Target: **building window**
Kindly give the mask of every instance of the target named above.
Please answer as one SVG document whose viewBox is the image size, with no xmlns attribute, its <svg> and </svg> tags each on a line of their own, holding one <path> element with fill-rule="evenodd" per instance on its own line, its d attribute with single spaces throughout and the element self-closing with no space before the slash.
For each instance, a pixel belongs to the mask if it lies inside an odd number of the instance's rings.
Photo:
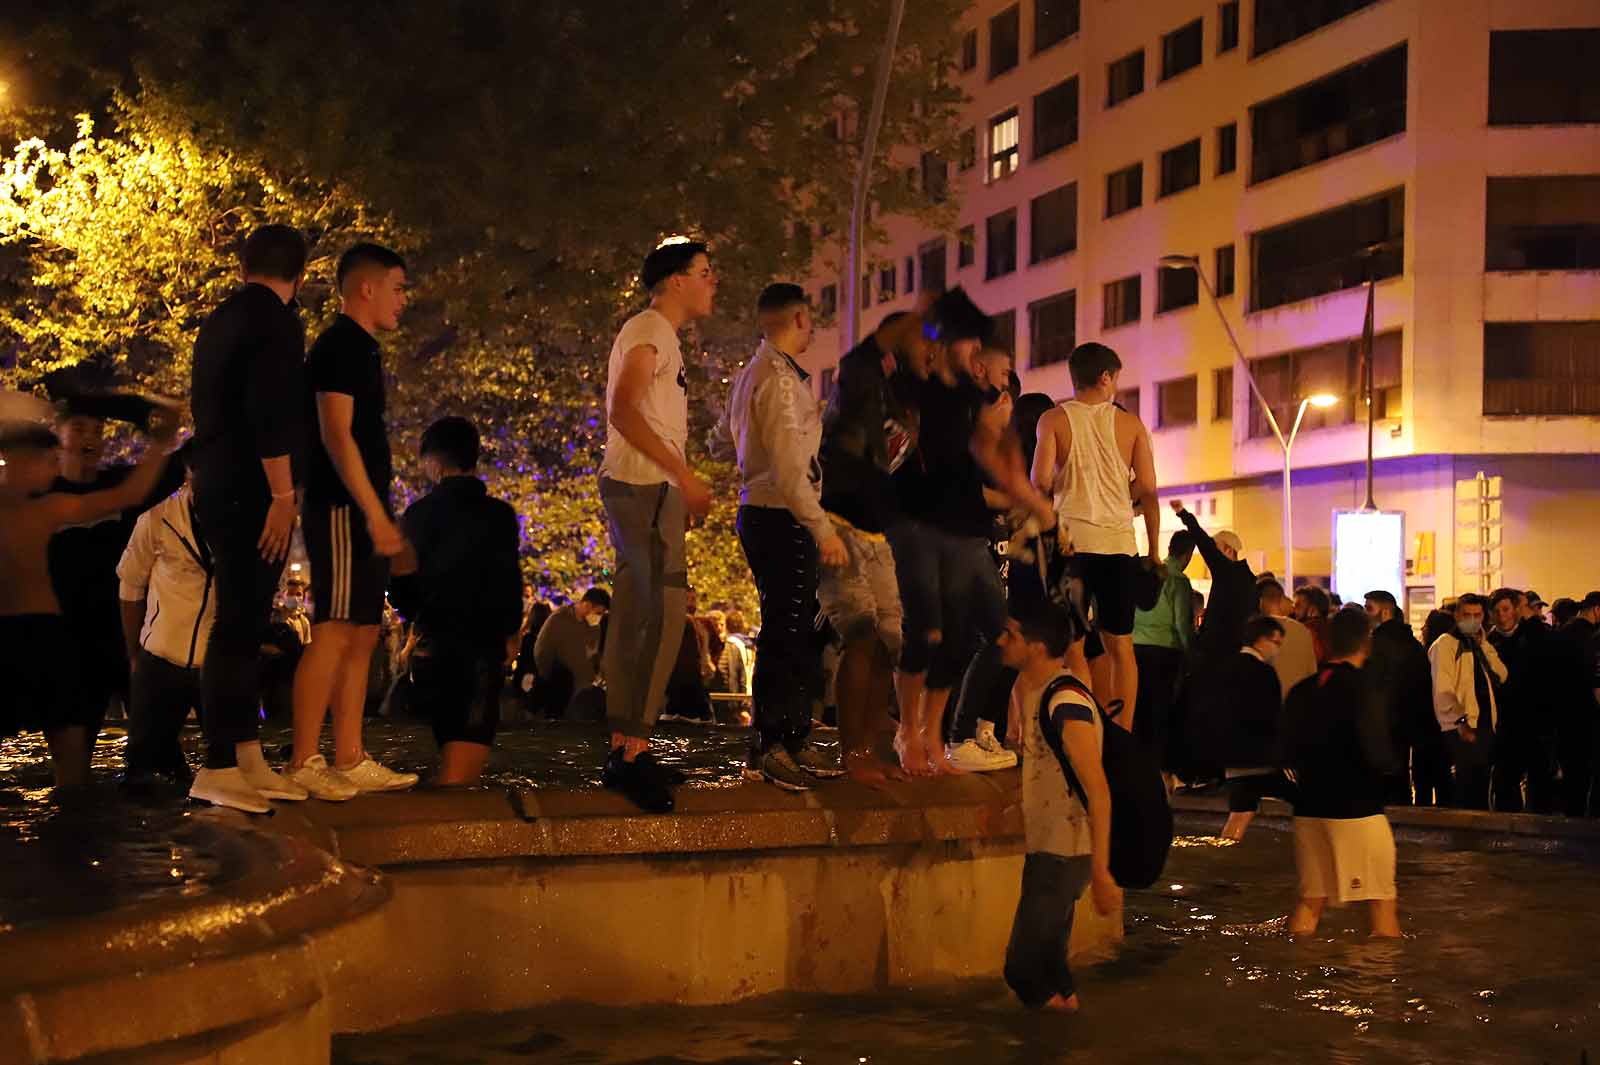
<svg viewBox="0 0 1600 1065">
<path fill-rule="evenodd" d="M 1600 175 L 1512 178 L 1489 178 L 1487 182 L 1486 245 L 1486 270 L 1600 270 Z"/>
<path fill-rule="evenodd" d="M 1231 422 L 1233 409 L 1233 381 L 1234 369 L 1230 366 L 1213 371 L 1214 396 L 1212 420 L 1216 422 Z"/>
<path fill-rule="evenodd" d="M 978 64 L 978 32 L 976 28 L 964 32 L 962 36 L 960 54 L 960 71 L 966 73 L 975 70 Z"/>
<path fill-rule="evenodd" d="M 1406 131 L 1407 48 L 1404 44 L 1251 108 L 1252 138 L 1252 184 L 1285 174 Z"/>
<path fill-rule="evenodd" d="M 1157 427 L 1162 429 L 1186 426 L 1196 424 L 1198 419 L 1198 399 L 1197 376 L 1191 375 L 1183 378 L 1157 383 Z"/>
<path fill-rule="evenodd" d="M 1142 92 L 1144 87 L 1144 51 L 1140 49 L 1108 65 L 1108 79 L 1107 108 L 1114 107 L 1125 100 Z"/>
<path fill-rule="evenodd" d="M 1235 0 L 1218 5 L 1218 54 L 1224 54 L 1236 48 L 1239 42 L 1239 3 Z"/>
<path fill-rule="evenodd" d="M 1069 183 L 1032 200 L 1030 206 L 1030 264 L 1035 264 L 1076 250 L 1077 198 L 1077 183 Z"/>
<path fill-rule="evenodd" d="M 1595 74 L 1600 65 L 1600 27 L 1547 30 L 1499 31 L 1491 33 L 1489 83 L 1489 125 L 1515 125 L 1600 122 L 1600 79 Z"/>
<path fill-rule="evenodd" d="M 976 165 L 977 151 L 976 130 L 970 127 L 961 131 L 958 143 L 958 170 L 964 172 L 972 169 Z"/>
<path fill-rule="evenodd" d="M 1549 321 L 1517 323 L 1484 323 L 1484 415 L 1600 415 L 1600 321 Z"/>
<path fill-rule="evenodd" d="M 1114 402 L 1125 410 L 1141 418 L 1140 403 L 1140 388 L 1135 386 L 1115 392 Z"/>
<path fill-rule="evenodd" d="M 1013 108 L 990 120 L 988 139 L 989 168 L 987 177 L 992 181 L 1007 177 L 1017 169 L 1020 156 L 1019 138 L 1020 134 L 1020 121 L 1017 109 Z"/>
<path fill-rule="evenodd" d="M 1179 269 L 1162 268 L 1157 271 L 1158 283 L 1158 296 L 1157 313 L 1164 312 L 1194 305 L 1198 302 L 1198 272 L 1193 266 Z"/>
<path fill-rule="evenodd" d="M 991 18 L 989 22 L 990 51 L 989 78 L 993 79 L 1013 69 L 1018 65 L 1020 53 L 1020 5 L 1016 5 Z"/>
<path fill-rule="evenodd" d="M 961 228 L 958 233 L 958 269 L 972 266 L 975 261 L 976 241 L 974 225 L 969 225 Z"/>
<path fill-rule="evenodd" d="M 897 295 L 897 274 L 894 266 L 890 265 L 879 269 L 879 292 L 878 299 L 880 303 L 889 302 L 895 299 Z"/>
<path fill-rule="evenodd" d="M 1372 5 L 1378 0 L 1255 0 L 1252 56 L 1259 56 L 1300 38 L 1319 28 Z"/>
<path fill-rule="evenodd" d="M 1076 344 L 1075 332 L 1076 318 L 1076 291 L 1069 291 L 1033 302 L 1028 307 L 1030 346 L 1030 367 L 1035 368 L 1065 361 Z"/>
<path fill-rule="evenodd" d="M 819 316 L 825 319 L 831 318 L 837 311 L 837 285 L 830 283 L 822 287 L 819 294 L 818 307 Z"/>
<path fill-rule="evenodd" d="M 992 314 L 989 344 L 997 349 L 1014 355 L 1016 344 L 1016 312 L 1014 308 Z"/>
<path fill-rule="evenodd" d="M 1165 35 L 1162 40 L 1162 81 L 1167 80 L 1201 64 L 1203 47 L 1203 20 L 1197 19 Z"/>
<path fill-rule="evenodd" d="M 1130 166 L 1107 175 L 1106 184 L 1106 205 L 1105 216 L 1109 218 L 1139 207 L 1142 202 L 1142 163 L 1136 163 Z"/>
<path fill-rule="evenodd" d="M 1216 135 L 1217 154 L 1216 173 L 1219 176 L 1234 172 L 1237 165 L 1237 124 L 1231 122 L 1217 128 Z"/>
<path fill-rule="evenodd" d="M 946 287 L 946 263 L 947 253 L 946 242 L 943 238 L 923 244 L 919 250 L 919 266 L 922 290 L 941 293 Z"/>
<path fill-rule="evenodd" d="M 1017 259 L 1017 212 L 1014 207 L 988 217 L 986 224 L 986 281 L 1015 272 Z"/>
<path fill-rule="evenodd" d="M 1198 185 L 1200 180 L 1200 142 L 1198 138 L 1160 153 L 1160 174 L 1158 198 L 1169 196 Z"/>
<path fill-rule="evenodd" d="M 1033 55 L 1077 33 L 1080 27 L 1080 0 L 1034 0 Z"/>
<path fill-rule="evenodd" d="M 1235 247 L 1232 243 L 1215 249 L 1214 258 L 1214 272 L 1215 294 L 1219 298 L 1231 295 L 1235 292 Z"/>
<path fill-rule="evenodd" d="M 1308 407 L 1301 425 L 1302 431 L 1362 421 L 1366 418 L 1360 336 L 1251 361 L 1251 371 L 1264 398 L 1284 432 L 1292 425 L 1302 398 L 1327 392 L 1339 398 L 1339 402 L 1326 409 Z M 1374 337 L 1373 380 L 1374 415 L 1379 419 L 1398 417 L 1400 409 L 1402 333 L 1394 330 Z M 1259 403 L 1250 405 L 1249 434 L 1252 438 L 1273 435 Z"/>
<path fill-rule="evenodd" d="M 1400 275 L 1403 267 L 1404 237 L 1404 189 L 1396 189 L 1377 197 L 1343 206 L 1252 235 L 1252 264 L 1251 309 L 1257 311 L 1362 285 L 1370 276 L 1379 280 Z"/>
<path fill-rule="evenodd" d="M 920 165 L 922 189 L 929 200 L 934 203 L 942 203 L 948 198 L 948 167 L 943 158 L 935 153 L 923 152 Z"/>
<path fill-rule="evenodd" d="M 1037 159 L 1077 142 L 1079 131 L 1079 84 L 1077 76 L 1073 77 L 1035 96 L 1033 101 L 1034 145 L 1033 158 Z"/>
<path fill-rule="evenodd" d="M 1103 328 L 1109 329 L 1140 320 L 1141 275 L 1136 275 L 1106 283 L 1104 287 L 1103 306 Z"/>
<path fill-rule="evenodd" d="M 907 255 L 904 259 L 904 281 L 903 292 L 908 295 L 916 291 L 915 279 L 916 275 L 916 257 Z"/>
<path fill-rule="evenodd" d="M 871 305 L 872 301 L 872 283 L 871 272 L 863 274 L 861 281 L 861 296 L 859 308 L 865 308 Z"/>
</svg>

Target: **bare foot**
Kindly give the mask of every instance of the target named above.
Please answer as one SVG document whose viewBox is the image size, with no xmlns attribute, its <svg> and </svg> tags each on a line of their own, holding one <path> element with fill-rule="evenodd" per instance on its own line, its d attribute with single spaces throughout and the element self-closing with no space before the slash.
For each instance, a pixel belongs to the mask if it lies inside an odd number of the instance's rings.
<svg viewBox="0 0 1600 1065">
<path fill-rule="evenodd" d="M 912 730 L 902 728 L 897 730 L 894 742 L 894 748 L 900 760 L 901 768 L 907 773 L 913 776 L 931 775 L 934 771 L 920 733 Z"/>
<path fill-rule="evenodd" d="M 968 771 L 959 767 L 949 761 L 944 747 L 940 745 L 931 749 L 929 755 L 930 773 L 935 776 L 950 776 L 965 775 Z"/>
<path fill-rule="evenodd" d="M 1252 812 L 1231 812 L 1221 832 L 1221 838 L 1236 842 L 1241 841 L 1254 815 Z"/>
<path fill-rule="evenodd" d="M 1080 1005 L 1078 996 L 1074 994 L 1066 997 L 1056 994 L 1044 1004 L 1043 1009 L 1063 1013 L 1075 1013 L 1079 1011 Z"/>
</svg>

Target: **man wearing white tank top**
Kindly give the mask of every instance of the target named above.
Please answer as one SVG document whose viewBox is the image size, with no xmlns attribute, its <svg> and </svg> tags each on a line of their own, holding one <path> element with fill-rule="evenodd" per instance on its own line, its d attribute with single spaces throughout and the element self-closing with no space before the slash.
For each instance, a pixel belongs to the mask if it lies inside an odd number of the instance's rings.
<svg viewBox="0 0 1600 1065">
<path fill-rule="evenodd" d="M 1151 567 L 1159 566 L 1159 512 L 1153 455 L 1148 433 L 1137 415 L 1114 403 L 1122 362 L 1113 350 L 1103 344 L 1089 342 L 1076 346 L 1068 360 L 1075 395 L 1040 417 L 1032 475 L 1034 485 L 1054 498 L 1063 550 L 1069 551 L 1109 659 L 1110 675 L 1096 677 L 1096 696 L 1104 706 L 1120 699 L 1124 709 L 1114 720 L 1131 730 L 1136 706 L 1137 672 L 1132 639 L 1136 570 L 1141 565 L 1133 523 L 1136 511 L 1144 518 Z M 1077 662 L 1071 666 L 1087 670 L 1087 663 Z"/>
</svg>

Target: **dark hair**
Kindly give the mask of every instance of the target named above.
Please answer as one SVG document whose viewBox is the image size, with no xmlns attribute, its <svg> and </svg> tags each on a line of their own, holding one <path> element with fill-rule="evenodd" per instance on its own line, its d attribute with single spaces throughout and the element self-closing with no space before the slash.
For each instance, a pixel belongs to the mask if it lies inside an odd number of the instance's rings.
<svg viewBox="0 0 1600 1065">
<path fill-rule="evenodd" d="M 1387 590 L 1375 589 L 1365 593 L 1364 602 L 1374 602 L 1388 606 L 1398 612 L 1399 606 L 1395 596 Z"/>
<path fill-rule="evenodd" d="M 1069 372 L 1075 390 L 1095 387 L 1103 373 L 1119 371 L 1122 367 L 1122 362 L 1116 353 L 1106 345 L 1091 341 L 1077 345 L 1068 356 Z"/>
<path fill-rule="evenodd" d="M 1370 638 L 1371 620 L 1362 608 L 1353 603 L 1334 613 L 1328 624 L 1327 636 L 1330 657 L 1338 658 L 1345 657 L 1358 653 Z"/>
<path fill-rule="evenodd" d="M 1196 541 L 1192 533 L 1187 530 L 1179 530 L 1170 535 L 1168 546 L 1168 554 L 1170 558 L 1181 555 L 1192 554 L 1196 547 Z"/>
<path fill-rule="evenodd" d="M 1281 583 L 1276 578 L 1267 577 L 1257 581 L 1258 599 L 1269 594 L 1280 596 L 1284 595 L 1284 589 Z"/>
<path fill-rule="evenodd" d="M 1024 642 L 1042 643 L 1050 657 L 1059 658 L 1065 655 L 1070 646 L 1084 636 L 1076 622 L 1068 612 L 1050 602 L 1040 602 L 1012 612 L 1012 616 L 1018 623 Z"/>
<path fill-rule="evenodd" d="M 1442 635 L 1452 631 L 1455 627 L 1455 619 L 1449 612 L 1435 608 L 1428 615 L 1424 622 L 1422 642 L 1425 646 L 1429 646 Z"/>
<path fill-rule="evenodd" d="M 1296 589 L 1295 593 L 1296 597 L 1304 595 L 1311 603 L 1321 617 L 1329 617 L 1332 612 L 1332 604 L 1328 594 L 1324 589 L 1317 585 L 1307 584 Z"/>
<path fill-rule="evenodd" d="M 757 312 L 763 314 L 788 310 L 794 307 L 807 305 L 808 301 L 805 291 L 798 284 L 779 282 L 770 284 L 761 292 L 757 302 Z"/>
<path fill-rule="evenodd" d="M 398 254 L 387 248 L 374 243 L 362 242 L 354 245 L 341 255 L 336 271 L 336 284 L 341 290 L 346 280 L 354 271 L 370 266 L 378 267 L 386 271 L 397 268 L 405 270 L 405 262 Z"/>
<path fill-rule="evenodd" d="M 1248 619 L 1245 625 L 1243 646 L 1253 646 L 1256 641 L 1269 636 L 1286 634 L 1284 628 L 1280 622 L 1269 616 L 1257 614 Z"/>
<path fill-rule="evenodd" d="M 1031 392 L 1017 396 L 1013 407 L 1012 422 L 1021 444 L 1025 471 L 1031 469 L 1037 444 L 1037 430 L 1039 419 L 1056 405 L 1045 393 Z"/>
<path fill-rule="evenodd" d="M 1489 604 L 1489 600 L 1482 595 L 1475 593 L 1465 593 L 1458 597 L 1456 605 L 1458 611 L 1461 606 L 1477 605 L 1487 613 Z"/>
<path fill-rule="evenodd" d="M 604 588 L 596 587 L 591 587 L 582 596 L 580 601 L 588 603 L 609 609 L 611 605 L 611 595 Z"/>
<path fill-rule="evenodd" d="M 725 621 L 729 634 L 747 634 L 748 624 L 744 615 L 739 609 L 735 608 L 726 612 Z"/>
<path fill-rule="evenodd" d="M 924 326 L 924 335 L 929 339 L 944 343 L 973 339 L 987 343 L 992 333 L 992 319 L 974 303 L 960 285 L 940 295 L 930 308 Z"/>
<path fill-rule="evenodd" d="M 1582 600 L 1578 604 L 1579 610 L 1590 609 L 1600 607 L 1600 590 L 1589 591 Z"/>
<path fill-rule="evenodd" d="M 661 282 L 672 276 L 686 272 L 697 255 L 708 254 L 707 244 L 695 241 L 678 241 L 659 246 L 646 256 L 641 269 L 640 280 L 646 291 L 653 293 Z"/>
<path fill-rule="evenodd" d="M 465 418 L 457 416 L 447 416 L 432 423 L 423 433 L 419 452 L 421 456 L 436 455 L 452 467 L 461 470 L 471 470 L 476 467 L 480 453 L 480 438 L 473 424 Z"/>
<path fill-rule="evenodd" d="M 1491 607 L 1496 606 L 1500 601 L 1509 600 L 1515 607 L 1516 601 L 1523 595 L 1520 591 L 1506 587 L 1502 587 L 1492 592 L 1489 598 L 1489 603 Z"/>
<path fill-rule="evenodd" d="M 299 230 L 286 225 L 270 224 L 259 227 L 249 234 L 241 248 L 240 257 L 245 274 L 290 282 L 298 280 L 304 271 L 308 255 L 307 243 Z"/>
<path fill-rule="evenodd" d="M 1554 603 L 1549 606 L 1553 623 L 1558 628 L 1568 623 L 1576 616 L 1580 608 L 1578 602 L 1569 597 L 1558 597 Z"/>
</svg>

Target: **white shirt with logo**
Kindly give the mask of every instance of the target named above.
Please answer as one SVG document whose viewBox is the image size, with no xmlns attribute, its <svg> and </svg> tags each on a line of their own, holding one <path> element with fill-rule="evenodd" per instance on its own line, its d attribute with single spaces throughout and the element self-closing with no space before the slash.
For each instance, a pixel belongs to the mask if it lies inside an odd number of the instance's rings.
<svg viewBox="0 0 1600 1065">
<path fill-rule="evenodd" d="M 614 342 L 608 361 L 606 400 L 609 412 L 627 352 L 644 344 L 654 347 L 655 355 L 651 377 L 637 404 L 640 412 L 653 431 L 683 458 L 688 434 L 688 414 L 682 352 L 677 332 L 666 316 L 651 307 L 626 321 Z M 608 418 L 605 452 L 601 468 L 602 476 L 620 482 L 643 485 L 657 484 L 671 480 L 666 470 L 626 440 Z"/>
</svg>

